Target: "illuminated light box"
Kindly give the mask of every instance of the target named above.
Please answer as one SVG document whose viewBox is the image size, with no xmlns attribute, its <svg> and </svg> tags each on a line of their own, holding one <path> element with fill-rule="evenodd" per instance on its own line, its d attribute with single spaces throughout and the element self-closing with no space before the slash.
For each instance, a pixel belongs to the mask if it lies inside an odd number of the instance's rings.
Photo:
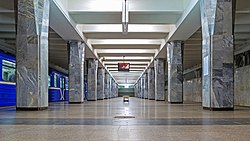
<svg viewBox="0 0 250 141">
<path fill-rule="evenodd" d="M 130 67 L 130 63 L 118 63 L 118 71 L 124 71 L 129 72 Z"/>
</svg>

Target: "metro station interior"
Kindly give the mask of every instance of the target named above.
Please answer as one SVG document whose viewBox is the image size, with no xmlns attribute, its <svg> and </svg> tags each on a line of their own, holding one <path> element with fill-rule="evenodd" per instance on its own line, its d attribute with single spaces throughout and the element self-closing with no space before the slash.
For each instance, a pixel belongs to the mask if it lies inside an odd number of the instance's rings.
<svg viewBox="0 0 250 141">
<path fill-rule="evenodd" d="M 0 0 L 0 141 L 144 141 L 248 141 L 250 136 L 250 1 L 246 0 L 105 0 Z"/>
</svg>

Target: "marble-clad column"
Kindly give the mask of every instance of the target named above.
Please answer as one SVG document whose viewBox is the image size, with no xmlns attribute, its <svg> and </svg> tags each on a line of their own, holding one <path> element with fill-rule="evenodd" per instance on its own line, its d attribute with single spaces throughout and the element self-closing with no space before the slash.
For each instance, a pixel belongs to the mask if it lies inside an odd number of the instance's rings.
<svg viewBox="0 0 250 141">
<path fill-rule="evenodd" d="M 148 99 L 148 76 L 147 75 L 149 74 L 145 73 L 144 76 L 144 98 L 147 99 Z"/>
<path fill-rule="evenodd" d="M 109 81 L 110 83 L 110 78 L 109 73 L 106 72 L 105 75 L 105 88 L 104 86 L 105 90 L 104 88 L 105 95 L 104 93 L 105 96 L 105 99 L 108 99 L 109 98 L 110 88 Z"/>
<path fill-rule="evenodd" d="M 112 85 L 111 89 L 112 87 L 111 92 L 111 97 L 114 98 L 115 96 L 115 82 L 112 77 L 111 84 Z"/>
<path fill-rule="evenodd" d="M 49 0 L 18 0 L 17 30 L 16 41 L 16 66 L 17 70 L 16 85 L 16 98 L 17 104 L 16 106 L 17 110 L 42 110 L 48 108 L 48 43 L 49 21 Z"/>
<path fill-rule="evenodd" d="M 112 98 L 112 77 L 110 75 L 109 80 L 109 98 Z"/>
<path fill-rule="evenodd" d="M 88 62 L 88 98 L 86 98 L 90 101 L 96 101 L 97 99 L 97 74 L 98 64 L 98 60 L 94 59 L 89 59 Z"/>
<path fill-rule="evenodd" d="M 148 78 L 148 99 L 151 100 L 155 100 L 155 75 L 154 68 L 150 68 L 147 70 Z"/>
<path fill-rule="evenodd" d="M 201 11 L 202 33 L 202 62 L 203 66 L 202 79 L 202 104 L 205 109 L 216 110 L 233 110 L 234 106 L 234 57 L 234 36 L 233 25 L 234 17 L 233 17 L 235 10 L 233 3 L 234 3 L 234 0 L 201 0 Z"/>
<path fill-rule="evenodd" d="M 138 81 L 138 98 L 141 98 L 141 77 Z"/>
<path fill-rule="evenodd" d="M 141 98 L 143 98 L 144 100 L 145 96 L 144 93 L 145 95 L 145 79 L 143 74 L 141 77 Z"/>
<path fill-rule="evenodd" d="M 99 100 L 103 100 L 105 96 L 104 97 L 104 93 L 105 87 L 104 89 L 105 81 L 105 69 L 103 68 L 98 68 L 98 75 L 97 80 L 98 78 L 97 83 L 97 99 Z"/>
<path fill-rule="evenodd" d="M 84 60 L 85 44 L 81 42 L 77 41 L 72 41 L 68 43 L 69 51 L 69 103 L 82 103 L 84 100 Z"/>
<path fill-rule="evenodd" d="M 137 82 L 134 86 L 134 96 L 137 97 L 137 92 L 138 90 L 137 86 Z"/>
<path fill-rule="evenodd" d="M 160 101 L 166 100 L 165 99 L 165 79 L 163 78 L 165 78 L 164 74 L 165 76 L 164 71 L 164 60 L 162 59 L 157 59 L 154 61 L 155 75 L 155 100 Z"/>
<path fill-rule="evenodd" d="M 168 102 L 173 103 L 183 103 L 183 42 L 181 41 L 173 41 L 169 43 L 168 43 L 167 47 L 168 67 Z"/>
</svg>

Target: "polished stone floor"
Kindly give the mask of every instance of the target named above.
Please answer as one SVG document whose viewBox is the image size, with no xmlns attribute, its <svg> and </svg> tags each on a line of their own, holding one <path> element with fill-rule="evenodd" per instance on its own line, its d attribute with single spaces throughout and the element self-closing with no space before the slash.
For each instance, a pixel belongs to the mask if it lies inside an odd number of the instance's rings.
<svg viewBox="0 0 250 141">
<path fill-rule="evenodd" d="M 122 98 L 116 98 L 114 99 L 88 102 L 81 104 L 68 105 L 67 103 L 50 103 L 49 109 L 44 111 L 15 111 L 15 108 L 0 108 L 0 141 L 87 141 L 116 141 L 120 140 L 135 141 L 167 141 L 171 140 L 176 141 L 246 141 L 250 140 L 250 108 L 246 107 L 235 107 L 235 111 L 211 111 L 203 110 L 200 103 L 189 103 L 173 105 L 160 101 L 156 101 L 131 98 L 129 103 L 123 103 Z"/>
</svg>

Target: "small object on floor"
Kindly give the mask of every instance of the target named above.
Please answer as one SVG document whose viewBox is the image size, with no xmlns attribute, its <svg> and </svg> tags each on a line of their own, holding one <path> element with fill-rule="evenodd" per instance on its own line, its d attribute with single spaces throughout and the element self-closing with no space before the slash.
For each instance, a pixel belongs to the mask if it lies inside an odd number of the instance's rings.
<svg viewBox="0 0 250 141">
<path fill-rule="evenodd" d="M 129 102 L 129 96 L 123 96 L 123 102 Z"/>
</svg>

